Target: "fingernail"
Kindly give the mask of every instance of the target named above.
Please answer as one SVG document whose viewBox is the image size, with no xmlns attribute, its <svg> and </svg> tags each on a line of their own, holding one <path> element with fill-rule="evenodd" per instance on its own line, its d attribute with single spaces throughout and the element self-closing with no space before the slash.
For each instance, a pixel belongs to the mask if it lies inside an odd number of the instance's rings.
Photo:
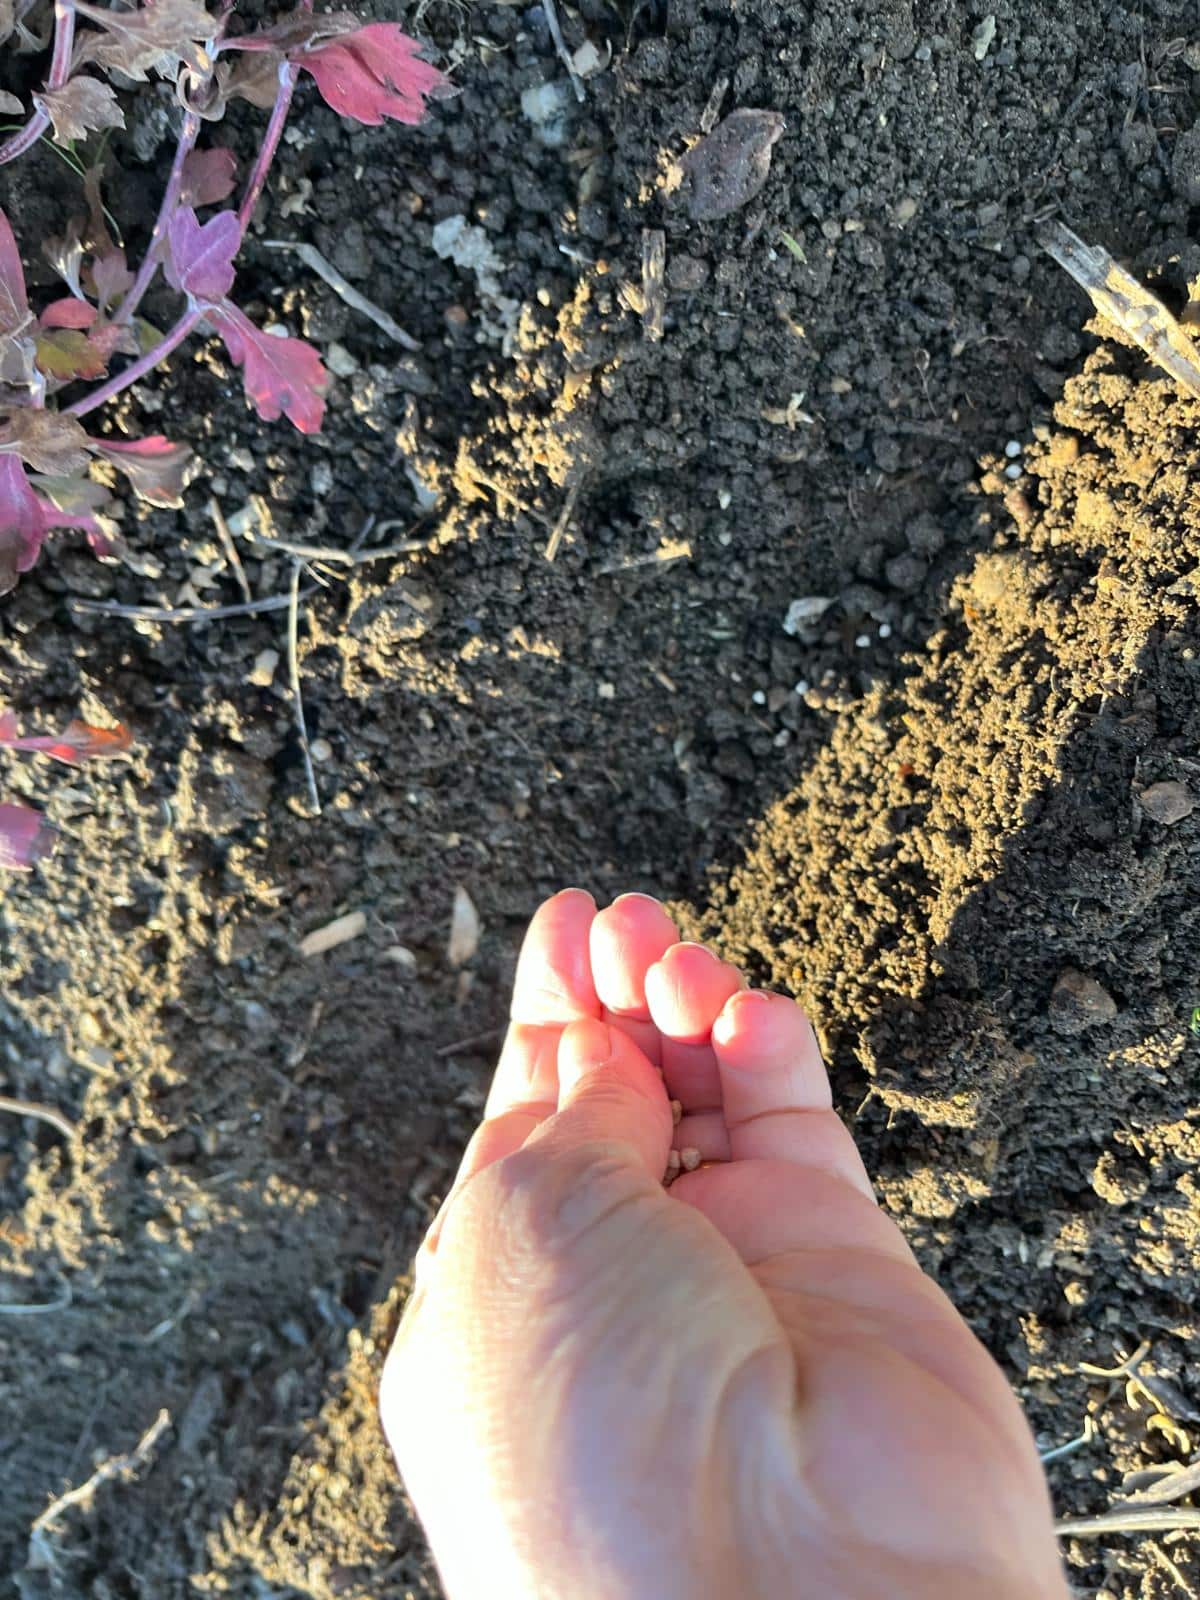
<svg viewBox="0 0 1200 1600">
<path fill-rule="evenodd" d="M 609 1027 L 597 1019 L 585 1018 L 571 1023 L 566 1027 L 560 1040 L 558 1054 L 558 1072 L 560 1091 L 569 1091 L 584 1073 L 606 1064 L 613 1056 L 613 1043 Z"/>
<path fill-rule="evenodd" d="M 627 902 L 640 902 L 660 909 L 661 903 L 656 897 L 642 892 L 630 891 L 618 895 L 612 903 L 614 907 Z"/>
</svg>

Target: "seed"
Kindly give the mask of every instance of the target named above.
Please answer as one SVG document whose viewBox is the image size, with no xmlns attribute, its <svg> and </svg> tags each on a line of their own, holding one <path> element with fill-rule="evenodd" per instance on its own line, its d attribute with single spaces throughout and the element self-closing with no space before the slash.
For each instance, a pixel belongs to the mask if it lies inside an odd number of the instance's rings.
<svg viewBox="0 0 1200 1600">
<path fill-rule="evenodd" d="M 674 1126 L 678 1126 L 682 1117 L 682 1107 L 681 1102 L 677 1099 L 670 1100 L 670 1107 Z"/>
<path fill-rule="evenodd" d="M 694 1171 L 699 1167 L 701 1160 L 700 1151 L 694 1147 L 686 1147 L 679 1152 L 679 1159 L 684 1171 Z"/>
</svg>

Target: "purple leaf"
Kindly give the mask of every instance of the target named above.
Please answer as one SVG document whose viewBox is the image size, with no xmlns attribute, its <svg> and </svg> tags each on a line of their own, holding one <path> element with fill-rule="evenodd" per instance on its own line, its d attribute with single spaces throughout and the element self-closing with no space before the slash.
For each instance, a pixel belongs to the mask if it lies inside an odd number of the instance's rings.
<svg viewBox="0 0 1200 1600">
<path fill-rule="evenodd" d="M 182 207 L 172 215 L 168 228 L 168 258 L 164 268 L 169 282 L 195 302 L 212 305 L 224 299 L 232 287 L 235 276 L 233 261 L 241 242 L 242 232 L 236 212 L 231 210 L 221 211 L 201 225 L 191 207 Z"/>
<path fill-rule="evenodd" d="M 51 828 L 43 814 L 31 808 L 15 804 L 0 804 L 0 869 L 15 870 L 29 870 L 52 849 L 55 830 Z"/>
<path fill-rule="evenodd" d="M 160 434 L 128 442 L 93 440 L 91 446 L 95 453 L 108 460 L 125 473 L 138 496 L 159 506 L 178 506 L 182 504 L 182 494 L 186 469 L 193 456 L 192 450 L 186 445 L 174 444 Z"/>
<path fill-rule="evenodd" d="M 124 252 L 120 247 L 114 246 L 93 258 L 91 270 L 91 278 L 102 312 L 107 312 L 118 298 L 123 297 L 132 286 L 135 279 L 127 266 Z"/>
<path fill-rule="evenodd" d="M 235 187 L 237 163 L 233 150 L 223 147 L 213 147 L 205 150 L 192 150 L 184 160 L 180 198 L 182 205 L 193 207 L 215 204 L 228 197 Z"/>
<path fill-rule="evenodd" d="M 303 340 L 266 334 L 254 325 L 237 307 L 227 301 L 208 315 L 221 337 L 233 362 L 244 367 L 244 387 L 261 418 L 270 421 L 285 413 L 301 433 L 319 432 L 323 418 L 325 393 L 330 379 L 315 349 Z"/>
<path fill-rule="evenodd" d="M 36 561 L 47 532 L 47 523 L 40 503 L 29 483 L 20 461 L 13 453 L 0 454 L 0 594 L 9 592 L 16 584 L 20 574 L 30 569 Z"/>
<path fill-rule="evenodd" d="M 23 268 L 12 229 L 4 212 L 0 208 L 0 337 L 18 333 L 29 319 L 29 309 L 26 294 Z"/>
<path fill-rule="evenodd" d="M 450 89 L 449 81 L 439 70 L 418 57 L 418 44 L 395 23 L 372 23 L 343 36 L 318 43 L 292 57 L 296 63 L 312 75 L 324 100 L 334 111 L 368 125 L 378 125 L 387 117 L 414 125 L 424 118 L 426 97 Z"/>
</svg>

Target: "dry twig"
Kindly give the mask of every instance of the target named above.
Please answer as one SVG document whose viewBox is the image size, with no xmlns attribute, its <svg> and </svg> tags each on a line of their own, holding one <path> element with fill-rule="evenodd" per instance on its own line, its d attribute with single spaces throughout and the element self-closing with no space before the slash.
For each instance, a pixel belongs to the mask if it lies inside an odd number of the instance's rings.
<svg viewBox="0 0 1200 1600">
<path fill-rule="evenodd" d="M 69 1141 L 75 1139 L 77 1131 L 75 1126 L 65 1115 L 54 1108 L 41 1103 L 25 1101 L 0 1094 L 0 1111 L 35 1118 L 53 1127 Z"/>
<path fill-rule="evenodd" d="M 64 1512 L 76 1506 L 88 1507 L 97 1490 L 105 1483 L 117 1477 L 128 1477 L 147 1462 L 163 1433 L 170 1424 L 170 1414 L 163 1408 L 132 1452 L 103 1461 L 84 1483 L 58 1497 L 37 1518 L 31 1526 L 31 1537 L 35 1543 L 42 1539 Z"/>
<path fill-rule="evenodd" d="M 384 311 L 365 297 L 312 245 L 301 241 L 261 240 L 266 248 L 293 252 L 349 305 L 372 321 L 384 334 L 406 350 L 416 353 L 422 346 Z"/>
<path fill-rule="evenodd" d="M 221 507 L 214 495 L 209 500 L 209 510 L 220 540 L 233 570 L 245 602 L 252 602 L 253 596 L 236 545 Z"/>
<path fill-rule="evenodd" d="M 583 103 L 585 99 L 584 85 L 575 68 L 572 56 L 568 50 L 560 26 L 555 0 L 543 0 L 543 9 L 555 49 L 569 76 L 577 101 Z"/>
<path fill-rule="evenodd" d="M 302 563 L 298 558 L 293 564 L 289 601 L 287 636 L 290 688 L 293 698 L 296 722 L 303 755 L 310 796 L 315 814 L 320 815 L 322 811 L 309 745 L 301 691 L 298 656 L 298 617 L 300 590 L 299 582 Z"/>
</svg>

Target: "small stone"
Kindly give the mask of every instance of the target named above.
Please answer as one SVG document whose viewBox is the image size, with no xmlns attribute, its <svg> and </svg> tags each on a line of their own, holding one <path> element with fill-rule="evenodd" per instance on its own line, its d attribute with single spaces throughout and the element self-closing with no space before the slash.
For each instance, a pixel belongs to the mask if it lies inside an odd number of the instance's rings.
<svg viewBox="0 0 1200 1600">
<path fill-rule="evenodd" d="M 762 706 L 766 704 L 766 692 L 758 688 L 758 690 L 753 691 L 751 698 L 753 703 L 758 706 Z"/>
<path fill-rule="evenodd" d="M 597 693 L 599 698 L 605 700 L 614 700 L 616 691 L 614 685 L 608 681 L 597 685 Z"/>
<path fill-rule="evenodd" d="M 1018 479 L 1023 475 L 1023 466 L 1018 462 L 1014 461 L 1005 467 L 1004 472 L 1007 479 L 1014 481 Z"/>
<path fill-rule="evenodd" d="M 257 655 L 245 681 L 256 687 L 268 687 L 272 683 L 279 658 L 279 652 L 272 649 L 265 649 Z"/>
<path fill-rule="evenodd" d="M 314 762 L 320 764 L 329 761 L 333 754 L 332 745 L 323 738 L 319 737 L 312 740 L 309 747 L 310 756 Z"/>
<path fill-rule="evenodd" d="M 360 370 L 360 364 L 344 345 L 333 340 L 327 347 L 325 353 L 325 364 L 334 375 L 343 378 L 349 377 Z"/>
<path fill-rule="evenodd" d="M 701 1163 L 701 1153 L 696 1147 L 686 1147 L 679 1151 L 680 1164 L 685 1171 L 695 1171 Z"/>
<path fill-rule="evenodd" d="M 1005 446 L 1005 456 L 1011 460 L 1021 456 L 1023 452 L 1023 448 L 1020 442 L 1014 439 L 1010 439 Z"/>
<path fill-rule="evenodd" d="M 1110 1022 L 1116 1017 L 1118 1008 L 1111 995 L 1094 979 L 1075 969 L 1068 968 L 1060 975 L 1050 996 L 1049 1007 L 1050 1022 L 1059 1033 L 1073 1035 Z"/>
<path fill-rule="evenodd" d="M 1173 826 L 1192 814 L 1197 803 L 1192 791 L 1184 783 L 1177 781 L 1166 781 L 1151 786 L 1139 793 L 1138 798 L 1142 809 L 1151 820 L 1165 826 Z"/>
</svg>

